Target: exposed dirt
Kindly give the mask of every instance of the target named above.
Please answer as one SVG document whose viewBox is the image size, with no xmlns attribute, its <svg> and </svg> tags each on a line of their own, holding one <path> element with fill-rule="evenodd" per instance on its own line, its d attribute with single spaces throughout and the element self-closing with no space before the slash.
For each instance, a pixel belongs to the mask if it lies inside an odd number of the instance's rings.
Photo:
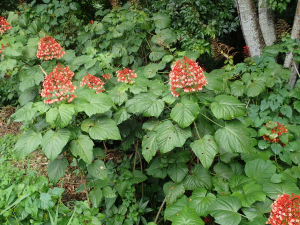
<svg viewBox="0 0 300 225">
<path fill-rule="evenodd" d="M 0 137 L 1 137 L 7 134 L 13 134 L 18 135 L 19 133 L 20 126 L 23 124 L 19 122 L 14 122 L 10 121 L 8 124 L 8 121 L 10 117 L 15 111 L 15 107 L 9 106 L 5 106 L 7 107 L 0 108 Z"/>
</svg>

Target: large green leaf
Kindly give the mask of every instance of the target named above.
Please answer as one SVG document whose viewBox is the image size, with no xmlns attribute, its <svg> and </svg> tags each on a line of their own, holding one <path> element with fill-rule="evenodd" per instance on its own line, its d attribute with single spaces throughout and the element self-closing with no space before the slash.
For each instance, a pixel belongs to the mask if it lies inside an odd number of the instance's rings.
<svg viewBox="0 0 300 225">
<path fill-rule="evenodd" d="M 289 181 L 284 181 L 284 182 L 277 184 L 266 182 L 263 185 L 263 190 L 267 195 L 269 197 L 272 199 L 277 199 L 278 197 L 278 195 L 289 194 L 287 195 L 293 194 L 297 195 L 300 194 L 300 191 L 296 184 Z"/>
<path fill-rule="evenodd" d="M 185 189 L 182 183 L 176 184 L 170 181 L 170 182 L 165 183 L 163 187 L 164 192 L 166 197 L 166 203 L 167 205 L 171 205 L 176 202 L 176 200 L 182 196 L 184 194 L 185 190 Z"/>
<path fill-rule="evenodd" d="M 201 187 L 208 189 L 211 189 L 212 185 L 212 180 L 208 170 L 204 168 L 201 164 L 196 164 L 191 170 L 189 175 L 186 176 L 183 182 L 184 184 L 185 189 L 190 190 L 194 190 Z"/>
<path fill-rule="evenodd" d="M 160 158 L 156 158 L 151 164 L 148 168 L 147 170 L 147 174 L 156 178 L 159 178 L 164 179 L 167 175 L 167 169 L 165 167 L 167 166 L 162 163 Z"/>
<path fill-rule="evenodd" d="M 235 192 L 230 196 L 233 196 L 239 198 L 241 202 L 243 207 L 251 207 L 252 204 L 256 201 L 262 201 L 264 202 L 266 198 L 266 193 L 263 192 L 262 187 L 261 185 L 257 184 L 248 184 L 243 187 L 244 194 L 240 192 Z"/>
<path fill-rule="evenodd" d="M 130 118 L 130 114 L 127 112 L 125 107 L 124 106 L 119 108 L 118 109 L 113 115 L 113 118 L 117 124 L 117 125 L 121 123 Z"/>
<path fill-rule="evenodd" d="M 189 126 L 195 119 L 199 113 L 200 112 L 200 108 L 197 103 L 191 102 L 192 101 L 188 101 L 176 105 L 172 110 L 170 115 L 173 120 L 177 122 L 180 127 L 184 128 Z"/>
<path fill-rule="evenodd" d="M 170 178 L 176 183 L 180 183 L 184 178 L 187 175 L 188 171 L 188 166 L 184 163 L 176 163 L 178 164 L 173 163 L 169 165 L 168 170 L 167 172 Z"/>
<path fill-rule="evenodd" d="M 245 90 L 245 94 L 250 97 L 255 97 L 257 96 L 265 90 L 265 79 L 263 78 L 258 78 L 256 79 L 252 82 L 247 82 L 246 88 Z"/>
<path fill-rule="evenodd" d="M 204 188 L 199 188 L 195 190 L 194 190 L 191 197 L 190 196 L 189 206 L 190 208 L 194 208 L 198 214 L 199 216 L 203 216 L 203 217 L 207 216 L 209 207 L 211 206 L 216 199 L 215 195 L 211 193 L 208 193 L 207 195 L 207 190 Z"/>
<path fill-rule="evenodd" d="M 211 105 L 211 108 L 212 112 L 216 118 L 221 119 L 231 120 L 232 118 L 242 116 L 245 114 L 246 109 L 245 104 L 241 103 L 238 99 L 232 96 L 222 95 L 217 95 L 219 96 L 215 97 L 214 101 Z"/>
<path fill-rule="evenodd" d="M 207 82 L 207 85 L 205 87 L 210 90 L 219 91 L 221 91 L 223 88 L 223 75 L 225 72 L 225 70 L 223 69 L 216 69 L 218 70 L 213 70 L 213 71 L 207 74 L 206 72 L 205 74 Z"/>
<path fill-rule="evenodd" d="M 147 135 L 144 136 L 142 142 L 142 153 L 146 161 L 149 163 L 151 159 L 155 156 L 156 152 L 158 149 L 157 140 L 155 132 L 149 131 L 151 132 L 147 132 Z"/>
<path fill-rule="evenodd" d="M 103 190 L 99 189 L 96 188 L 89 192 L 89 196 L 90 200 L 93 205 L 94 208 L 98 208 L 100 203 L 101 203 L 102 199 L 102 191 Z"/>
<path fill-rule="evenodd" d="M 187 206 L 185 206 L 182 211 L 181 211 L 177 217 L 176 216 L 172 224 L 173 225 L 204 225 L 204 223 L 201 219 L 196 212 L 194 208 L 191 208 Z"/>
<path fill-rule="evenodd" d="M 63 177 L 65 173 L 66 169 L 69 164 L 67 159 L 65 158 L 57 159 L 57 158 L 52 161 L 48 163 L 48 176 L 50 181 L 54 184 L 56 184 L 59 180 L 59 178 Z"/>
<path fill-rule="evenodd" d="M 216 223 L 220 224 L 221 225 L 237 225 L 240 223 L 241 219 L 241 215 L 237 212 L 241 207 L 242 206 L 240 201 L 238 198 L 229 196 L 221 196 L 211 205 L 208 211 L 214 218 Z"/>
<path fill-rule="evenodd" d="M 218 147 L 212 135 L 207 135 L 205 136 L 199 140 L 194 141 L 194 142 L 190 145 L 193 151 L 200 160 L 203 166 L 208 169 L 211 165 L 215 157 L 218 152 Z"/>
<path fill-rule="evenodd" d="M 71 121 L 74 114 L 75 113 L 74 106 L 70 104 L 61 104 L 58 109 L 56 108 L 52 108 L 47 112 L 46 117 L 46 121 L 51 124 L 56 126 L 62 128 L 66 127 Z"/>
<path fill-rule="evenodd" d="M 82 122 L 81 127 L 82 130 L 88 132 L 91 137 L 92 138 L 96 140 L 105 140 L 109 139 L 116 140 L 121 140 L 121 138 L 120 133 L 115 121 L 111 119 L 106 116 L 101 116 L 96 118 L 96 121 L 90 120 L 92 119 L 87 119 Z"/>
<path fill-rule="evenodd" d="M 230 188 L 232 192 L 243 191 L 243 187 L 248 184 L 254 184 L 255 182 L 255 180 L 249 178 L 243 175 L 235 175 L 231 177 L 229 181 L 230 187 Z"/>
<path fill-rule="evenodd" d="M 262 184 L 269 181 L 273 174 L 275 174 L 276 170 L 276 166 L 273 162 L 269 160 L 265 161 L 261 159 L 257 159 L 250 161 L 246 162 L 245 171 L 246 175 L 251 178 L 255 180 L 257 183 Z"/>
<path fill-rule="evenodd" d="M 22 122 L 31 121 L 36 113 L 37 111 L 37 109 L 33 107 L 33 103 L 31 101 L 24 106 L 15 112 L 12 116 L 14 122 Z"/>
<path fill-rule="evenodd" d="M 153 94 L 149 93 L 143 93 L 135 96 L 131 99 L 126 102 L 126 105 L 128 112 L 133 113 L 140 113 L 147 117 L 153 116 L 157 117 L 160 115 L 164 108 L 164 101 L 161 99 L 157 99 L 157 96 Z"/>
<path fill-rule="evenodd" d="M 251 207 L 243 208 L 242 209 L 243 213 L 245 214 L 247 218 L 251 220 L 257 217 L 261 217 L 264 216 L 265 213 L 269 213 L 271 210 L 271 206 L 273 202 L 268 198 L 266 198 L 264 202 L 255 202 Z"/>
<path fill-rule="evenodd" d="M 92 162 L 93 156 L 93 149 L 94 143 L 88 136 L 84 135 L 80 135 L 77 140 L 72 140 L 70 144 L 70 150 L 75 157 L 78 156 L 87 163 L 89 164 Z"/>
<path fill-rule="evenodd" d="M 185 142 L 187 138 L 191 136 L 191 132 L 189 127 L 184 129 L 182 129 L 177 125 L 173 125 L 171 121 L 165 121 L 158 126 L 156 130 L 156 134 L 158 146 L 160 150 L 162 153 L 166 153 L 170 151 L 176 147 L 182 147 Z"/>
<path fill-rule="evenodd" d="M 107 198 L 113 198 L 117 197 L 115 193 L 111 187 L 107 186 L 108 187 L 104 187 L 102 191 L 104 197 Z"/>
<path fill-rule="evenodd" d="M 121 92 L 117 89 L 119 89 L 119 86 L 117 86 L 112 89 L 108 91 L 108 94 L 111 98 L 114 104 L 120 105 L 124 103 L 126 100 L 127 102 L 128 97 L 127 93 L 124 91 L 125 92 Z"/>
<path fill-rule="evenodd" d="M 147 180 L 147 176 L 144 174 L 139 170 L 134 170 L 132 173 L 133 177 L 129 179 L 130 184 L 135 184 L 140 183 L 146 180 Z"/>
<path fill-rule="evenodd" d="M 176 216 L 182 211 L 184 207 L 188 205 L 189 201 L 189 199 L 184 195 L 183 194 L 182 198 L 177 200 L 173 205 L 169 206 L 166 207 L 164 214 L 164 219 L 166 220 L 173 221 Z"/>
<path fill-rule="evenodd" d="M 215 139 L 218 145 L 222 147 L 225 151 L 233 153 L 236 152 L 240 152 L 247 153 L 251 152 L 252 148 L 252 140 L 250 137 L 250 133 L 244 125 L 240 122 L 236 121 L 234 121 L 226 123 L 225 127 L 222 128 L 216 131 L 215 135 Z"/>
<path fill-rule="evenodd" d="M 155 23 L 155 26 L 160 29 L 163 29 L 169 26 L 171 22 L 171 20 L 170 16 L 162 13 L 158 13 L 154 15 L 153 14 L 153 19 Z"/>
<path fill-rule="evenodd" d="M 88 165 L 87 168 L 88 171 L 92 176 L 101 180 L 106 180 L 107 178 L 107 170 L 105 165 L 103 161 L 99 159 L 97 160 L 91 164 Z"/>
<path fill-rule="evenodd" d="M 235 81 L 230 85 L 231 93 L 232 95 L 237 96 L 242 96 L 244 92 L 245 88 L 244 82 L 240 81 L 241 80 L 237 80 Z"/>
<path fill-rule="evenodd" d="M 71 133 L 69 130 L 65 129 L 61 129 L 55 132 L 53 130 L 49 130 L 43 137 L 42 142 L 42 147 L 45 154 L 51 161 L 55 159 L 61 152 L 64 147 L 68 142 Z"/>
<path fill-rule="evenodd" d="M 41 133 L 36 133 L 32 130 L 29 130 L 19 138 L 16 144 L 14 149 L 16 158 L 18 159 L 22 159 L 28 155 L 29 154 L 36 150 L 39 145 L 40 145 L 42 141 L 42 137 Z"/>
</svg>

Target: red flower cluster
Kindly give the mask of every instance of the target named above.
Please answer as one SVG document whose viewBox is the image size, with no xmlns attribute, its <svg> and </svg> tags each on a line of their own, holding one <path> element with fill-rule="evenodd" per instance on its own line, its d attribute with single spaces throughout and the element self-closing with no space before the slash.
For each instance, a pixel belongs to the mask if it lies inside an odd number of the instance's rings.
<svg viewBox="0 0 300 225">
<path fill-rule="evenodd" d="M 172 69 L 169 75 L 169 79 L 170 89 L 174 97 L 178 97 L 180 89 L 183 89 L 184 92 L 195 92 L 201 90 L 202 90 L 203 86 L 207 84 L 206 79 L 205 81 L 204 71 L 194 60 L 190 58 L 185 57 L 181 60 L 177 60 L 172 66 Z"/>
<path fill-rule="evenodd" d="M 47 36 L 42 38 L 41 38 L 39 43 L 38 46 L 37 57 L 43 60 L 51 60 L 54 58 L 60 59 L 65 53 L 62 49 L 62 48 L 51 36 Z"/>
<path fill-rule="evenodd" d="M 122 68 L 124 69 L 116 72 L 117 74 L 118 80 L 119 82 L 123 82 L 127 83 L 132 84 L 136 81 L 132 80 L 137 77 L 137 74 L 133 72 L 135 71 L 133 70 L 131 70 L 127 68 Z"/>
<path fill-rule="evenodd" d="M 243 47 L 243 53 L 245 58 L 251 57 L 250 52 L 250 50 L 248 46 L 247 45 Z"/>
<path fill-rule="evenodd" d="M 5 18 L 0 16 L 0 34 L 2 34 L 6 31 L 11 29 L 13 27 L 9 26 L 9 24 L 6 20 Z"/>
<path fill-rule="evenodd" d="M 275 200 L 271 206 L 272 210 L 269 219 L 266 224 L 277 225 L 295 225 L 300 224 L 300 195 L 296 195 L 292 194 L 293 195 L 282 194 L 284 195 L 279 195 L 277 200 Z"/>
<path fill-rule="evenodd" d="M 76 95 L 72 94 L 76 90 L 76 86 L 73 85 L 72 80 L 74 74 L 71 70 L 70 72 L 69 67 L 67 67 L 63 68 L 63 66 L 59 64 L 58 64 L 50 74 L 45 76 L 45 78 L 43 82 L 43 85 L 44 89 L 42 89 L 41 94 L 42 97 L 49 98 L 43 102 L 47 104 L 52 104 L 56 102 L 66 100 L 70 103 L 74 98 L 78 97 Z"/>
<path fill-rule="evenodd" d="M 108 80 L 112 78 L 111 74 L 107 73 L 109 74 L 103 74 L 102 76 L 104 79 Z"/>
<path fill-rule="evenodd" d="M 106 82 L 104 82 L 99 78 L 89 74 L 87 74 L 83 79 L 80 84 L 80 87 L 84 86 L 86 84 L 90 89 L 94 89 L 96 90 L 96 94 L 97 94 L 104 91 L 105 89 L 103 87 L 105 83 Z"/>
<path fill-rule="evenodd" d="M 10 45 L 5 45 L 1 44 L 0 53 L 1 55 L 3 53 L 5 48 L 9 46 Z M 1 56 L 4 57 L 4 55 Z"/>
<path fill-rule="evenodd" d="M 273 138 L 272 138 L 268 135 L 264 134 L 263 137 L 263 139 L 269 141 L 269 142 L 278 143 L 283 147 L 286 145 L 280 141 L 279 138 L 283 133 L 287 133 L 288 131 L 283 124 L 278 124 L 280 123 L 276 122 L 277 123 L 277 127 L 272 128 L 271 130 L 271 134 L 277 134 L 277 137 Z M 266 128 L 269 123 L 268 123 L 265 126 Z"/>
</svg>

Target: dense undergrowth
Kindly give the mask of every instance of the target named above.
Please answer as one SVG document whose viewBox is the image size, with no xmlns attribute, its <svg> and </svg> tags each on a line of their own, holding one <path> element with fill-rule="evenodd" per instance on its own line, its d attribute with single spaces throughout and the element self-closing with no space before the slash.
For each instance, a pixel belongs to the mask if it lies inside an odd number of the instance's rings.
<svg viewBox="0 0 300 225">
<path fill-rule="evenodd" d="M 18 12 L 9 11 L 4 14 L 10 26 L 1 35 L 0 77 L 5 85 L 1 85 L 1 104 L 8 103 L 18 106 L 18 110 L 11 117 L 12 121 L 22 123 L 21 134 L 18 138 L 11 136 L 0 139 L 0 223 L 5 224 L 150 224 L 218 224 L 225 225 L 250 224 L 265 224 L 268 220 L 272 202 L 281 194 L 300 194 L 299 184 L 300 98 L 299 84 L 292 90 L 285 84 L 292 73 L 276 62 L 277 55 L 294 50 L 295 60 L 298 61 L 298 41 L 290 39 L 288 33 L 275 45 L 266 48 L 260 57 L 248 58 L 235 66 L 232 53 L 218 52 L 226 59 L 224 67 L 207 72 L 196 62 L 200 55 L 209 52 L 209 42 L 204 38 L 206 34 L 212 37 L 218 33 L 201 34 L 199 27 L 185 28 L 200 35 L 192 47 L 193 38 L 182 35 L 187 32 L 171 19 L 175 15 L 164 12 L 156 13 L 154 4 L 152 11 L 142 10 L 137 1 L 115 7 L 111 10 L 100 9 L 95 13 L 98 19 L 85 24 L 77 15 L 81 13 L 79 3 L 69 1 L 43 0 L 45 4 L 21 4 Z M 63 188 L 54 186 L 64 178 L 68 166 L 76 167 L 75 173 L 82 181 L 76 191 L 85 193 L 85 201 L 62 202 Z M 28 166 L 26 170 L 11 166 L 11 160 L 23 160 L 38 148 L 48 159 L 48 179 L 44 176 L 39 176 Z"/>
</svg>

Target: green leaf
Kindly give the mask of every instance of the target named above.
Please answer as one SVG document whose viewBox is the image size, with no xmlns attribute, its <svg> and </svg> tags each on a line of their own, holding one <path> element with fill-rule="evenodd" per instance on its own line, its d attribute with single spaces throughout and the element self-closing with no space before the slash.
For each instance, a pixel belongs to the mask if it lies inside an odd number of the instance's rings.
<svg viewBox="0 0 300 225">
<path fill-rule="evenodd" d="M 254 184 L 255 182 L 255 180 L 245 177 L 247 176 L 239 175 L 235 175 L 231 177 L 229 181 L 231 191 L 233 192 L 242 191 L 244 186 L 248 184 Z"/>
<path fill-rule="evenodd" d="M 181 212 L 184 207 L 188 205 L 189 201 L 187 197 L 184 195 L 183 194 L 182 198 L 177 200 L 173 205 L 169 206 L 166 207 L 164 214 L 164 219 L 166 220 L 173 221 L 177 214 Z"/>
<path fill-rule="evenodd" d="M 111 187 L 107 186 L 108 187 L 104 187 L 102 191 L 104 197 L 107 198 L 113 198 L 117 197 L 115 193 Z"/>
<path fill-rule="evenodd" d="M 178 216 L 176 216 L 172 224 L 173 225 L 204 225 L 204 223 L 198 215 L 195 210 L 196 209 L 191 208 L 187 206 L 185 206 L 181 212 L 180 212 Z"/>
<path fill-rule="evenodd" d="M 120 105 L 124 103 L 126 100 L 127 102 L 128 96 L 126 92 L 119 91 L 119 86 L 117 86 L 112 89 L 108 91 L 108 94 L 112 100 L 114 104 Z"/>
<path fill-rule="evenodd" d="M 203 166 L 207 169 L 209 168 L 214 160 L 215 157 L 218 152 L 218 147 L 212 135 L 207 135 L 205 136 L 199 140 L 194 141 L 190 146 L 195 154 L 200 160 Z"/>
<path fill-rule="evenodd" d="M 230 120 L 235 117 L 243 116 L 245 113 L 246 109 L 245 104 L 241 103 L 238 99 L 232 96 L 223 95 L 219 95 L 213 100 L 215 101 L 211 104 L 211 108 L 212 112 L 216 118 L 220 119 L 220 118 L 228 120 Z"/>
<path fill-rule="evenodd" d="M 229 180 L 234 174 L 233 170 L 228 166 L 225 164 L 221 162 L 220 162 L 216 164 L 215 164 L 213 168 L 216 174 L 216 176 L 224 180 Z"/>
<path fill-rule="evenodd" d="M 54 122 L 57 127 L 63 128 L 67 126 L 71 121 L 74 114 L 75 113 L 74 106 L 70 104 L 61 104 L 59 107 L 57 116 Z"/>
<path fill-rule="evenodd" d="M 235 81 L 230 85 L 231 93 L 232 95 L 237 96 L 242 96 L 244 92 L 245 88 L 244 82 L 240 81 L 241 80 L 237 80 Z"/>
<path fill-rule="evenodd" d="M 99 159 L 97 160 L 91 164 L 87 165 L 87 169 L 89 173 L 90 174 L 94 177 L 99 179 L 102 180 L 107 180 L 107 170 L 105 165 L 103 161 Z"/>
<path fill-rule="evenodd" d="M 278 195 L 288 194 L 289 195 L 294 193 L 296 195 L 300 194 L 300 191 L 296 184 L 288 181 L 284 181 L 284 182 L 277 184 L 266 182 L 263 185 L 263 190 L 267 195 L 269 197 L 272 199 L 277 199 L 278 197 Z"/>
<path fill-rule="evenodd" d="M 208 211 L 214 218 L 216 223 L 218 223 L 221 225 L 237 225 L 240 223 L 241 219 L 241 215 L 237 212 L 241 207 L 242 206 L 240 201 L 238 198 L 229 196 L 221 196 L 212 204 Z"/>
<path fill-rule="evenodd" d="M 121 197 L 124 198 L 125 196 L 125 194 L 127 190 L 129 184 L 127 184 L 129 183 L 125 181 L 121 183 L 116 185 L 115 187 Z"/>
<path fill-rule="evenodd" d="M 189 203 L 189 207 L 195 209 L 199 216 L 203 216 L 204 217 L 208 215 L 208 210 L 209 208 L 213 203 L 216 199 L 215 195 L 211 193 L 208 193 L 207 195 L 207 190 L 204 188 L 199 188 L 195 190 L 194 190 L 191 197 L 190 198 Z"/>
<path fill-rule="evenodd" d="M 59 178 L 63 177 L 65 173 L 66 169 L 69 164 L 66 158 L 57 159 L 57 158 L 52 161 L 48 163 L 48 176 L 50 181 L 54 184 L 56 184 L 59 180 Z"/>
<path fill-rule="evenodd" d="M 147 172 L 147 174 L 156 178 L 159 178 L 164 179 L 167 175 L 167 170 L 163 164 L 162 166 L 161 159 L 157 158 L 151 163 L 152 164 L 148 167 Z"/>
<path fill-rule="evenodd" d="M 262 187 L 261 185 L 257 184 L 248 184 L 243 187 L 244 194 L 243 194 L 240 192 L 235 192 L 230 196 L 233 196 L 239 198 L 241 202 L 243 207 L 251 207 L 252 204 L 256 201 L 262 201 L 264 202 L 266 197 L 266 193 L 263 192 Z"/>
<path fill-rule="evenodd" d="M 292 108 L 291 107 L 287 105 L 283 105 L 280 109 L 280 112 L 284 115 L 289 118 L 292 117 Z M 295 108 L 295 104 L 294 102 L 294 106 Z M 297 110 L 296 107 L 295 109 Z"/>
<path fill-rule="evenodd" d="M 195 119 L 199 113 L 200 112 L 200 108 L 197 103 L 195 103 L 190 101 L 186 101 L 188 102 L 181 103 L 176 105 L 172 110 L 170 116 L 173 120 L 177 122 L 180 127 L 184 128 L 189 126 Z"/>
<path fill-rule="evenodd" d="M 162 153 L 166 153 L 170 151 L 176 147 L 182 147 L 185 142 L 187 138 L 191 136 L 191 132 L 189 127 L 184 129 L 182 129 L 177 125 L 173 125 L 171 121 L 165 121 L 158 126 L 156 130 L 156 134 L 158 146 L 160 150 Z"/>
<path fill-rule="evenodd" d="M 250 225 L 256 225 L 267 224 L 265 223 L 269 220 L 267 218 L 263 217 L 256 217 L 258 218 L 254 218 L 249 224 Z"/>
<path fill-rule="evenodd" d="M 171 22 L 171 20 L 170 16 L 165 14 L 159 13 L 153 15 L 153 19 L 156 27 L 160 29 L 163 29 L 169 26 Z"/>
<path fill-rule="evenodd" d="M 89 164 L 92 162 L 93 156 L 93 149 L 94 143 L 88 136 L 84 135 L 80 135 L 77 140 L 72 140 L 70 144 L 70 150 L 75 157 L 77 157 L 78 156 L 88 164 Z"/>
<path fill-rule="evenodd" d="M 18 110 L 13 114 L 12 113 L 12 117 L 15 123 L 16 122 L 22 122 L 31 121 L 36 113 L 37 113 L 37 109 L 33 107 L 33 103 L 31 101 L 24 106 Z"/>
<path fill-rule="evenodd" d="M 185 189 L 182 183 L 176 184 L 170 181 L 170 182 L 165 183 L 163 187 L 164 192 L 166 197 L 166 203 L 167 205 L 171 205 L 176 202 L 176 200 L 182 196 L 184 194 L 185 190 Z"/>
<path fill-rule="evenodd" d="M 212 185 L 212 180 L 208 170 L 204 168 L 201 164 L 197 164 L 191 169 L 190 174 L 192 175 L 187 175 L 183 181 L 185 189 L 188 190 L 194 190 L 201 187 L 208 189 L 211 189 Z"/>
<path fill-rule="evenodd" d="M 81 127 L 82 130 L 88 132 L 92 139 L 99 140 L 105 140 L 109 139 L 116 140 L 121 140 L 121 138 L 120 133 L 115 121 L 111 119 L 106 116 L 101 116 L 96 118 L 96 121 L 90 120 L 92 119 L 87 119 L 82 122 Z"/>
<path fill-rule="evenodd" d="M 215 135 L 215 139 L 218 145 L 222 147 L 225 151 L 233 153 L 238 152 L 242 152 L 247 153 L 251 152 L 252 148 L 252 140 L 250 137 L 250 133 L 246 127 L 241 123 L 237 121 L 234 121 L 226 123 L 225 127 L 220 129 L 216 131 Z"/>
<path fill-rule="evenodd" d="M 265 85 L 265 78 L 258 78 L 256 79 L 252 82 L 247 82 L 246 88 L 245 90 L 245 94 L 250 97 L 255 97 L 257 96 L 264 91 L 266 86 Z"/>
<path fill-rule="evenodd" d="M 53 208 L 55 204 L 52 200 L 51 196 L 47 193 L 41 193 L 40 198 L 40 203 L 41 209 L 46 210 L 48 210 L 52 208 L 52 206 Z"/>
<path fill-rule="evenodd" d="M 157 61 L 161 59 L 165 54 L 165 52 L 162 52 L 152 51 L 149 56 L 150 60 L 153 61 Z"/>
<path fill-rule="evenodd" d="M 29 154 L 36 150 L 41 143 L 42 141 L 42 137 L 41 133 L 36 133 L 32 130 L 29 130 L 19 138 L 16 144 L 14 149 L 16 158 L 18 159 L 22 159 L 28 155 Z"/>
<path fill-rule="evenodd" d="M 19 101 L 21 106 L 22 106 L 33 100 L 38 94 L 39 93 L 39 89 L 36 87 L 31 87 L 33 88 L 26 89 L 19 97 Z"/>
<path fill-rule="evenodd" d="M 252 208 L 246 207 L 248 208 L 242 208 L 243 213 L 245 214 L 247 218 L 251 220 L 256 218 L 257 217 L 263 217 L 265 213 L 269 213 L 271 210 L 271 206 L 273 202 L 268 198 L 266 198 L 264 202 L 256 202 L 250 207 Z"/>
<path fill-rule="evenodd" d="M 132 184 L 135 184 L 140 183 L 146 180 L 147 180 L 147 176 L 144 174 L 139 170 L 134 170 L 132 173 L 133 176 L 130 180 L 129 178 L 129 182 Z"/>
<path fill-rule="evenodd" d="M 133 113 L 142 113 L 144 117 L 145 116 L 148 117 L 153 116 L 157 117 L 160 115 L 164 108 L 164 103 L 162 99 L 157 99 L 157 96 L 153 94 L 149 93 L 144 93 L 134 96 L 133 98 L 126 102 L 126 105 L 128 112 Z"/>
<path fill-rule="evenodd" d="M 115 121 L 117 125 L 121 123 L 130 118 L 131 115 L 127 112 L 125 107 L 124 106 L 119 108 L 118 109 L 113 115 L 113 118 Z"/>
<path fill-rule="evenodd" d="M 93 205 L 94 208 L 98 208 L 100 203 L 101 203 L 102 199 L 102 191 L 103 190 L 99 189 L 96 188 L 89 192 L 89 196 L 90 200 Z"/>
<path fill-rule="evenodd" d="M 49 160 L 50 158 L 51 162 L 53 160 L 59 155 L 66 144 L 68 143 L 71 133 L 69 130 L 65 129 L 61 129 L 56 132 L 52 131 L 54 130 L 49 130 L 44 136 L 42 140 L 42 147 L 43 151 Z"/>
<path fill-rule="evenodd" d="M 276 171 L 276 167 L 273 162 L 269 160 L 265 161 L 261 159 L 257 159 L 250 161 L 246 162 L 245 171 L 246 175 L 250 178 L 254 179 L 257 183 L 262 184 L 269 181 L 271 177 Z"/>
<path fill-rule="evenodd" d="M 205 73 L 207 84 L 205 87 L 209 90 L 220 91 L 223 89 L 223 75 L 225 72 L 225 70 L 223 69 L 216 69 L 218 70 L 213 70 L 213 71 L 207 74 L 208 73 Z"/>
<path fill-rule="evenodd" d="M 184 163 L 178 163 L 176 164 L 174 163 L 169 165 L 168 170 L 167 172 L 170 178 L 176 183 L 180 183 L 184 178 L 187 175 L 188 171 L 188 166 Z"/>
<path fill-rule="evenodd" d="M 155 132 L 147 132 L 147 135 L 144 136 L 142 142 L 142 153 L 146 161 L 149 163 L 151 159 L 155 156 L 156 152 L 158 149 L 157 139 L 156 136 Z"/>
</svg>

